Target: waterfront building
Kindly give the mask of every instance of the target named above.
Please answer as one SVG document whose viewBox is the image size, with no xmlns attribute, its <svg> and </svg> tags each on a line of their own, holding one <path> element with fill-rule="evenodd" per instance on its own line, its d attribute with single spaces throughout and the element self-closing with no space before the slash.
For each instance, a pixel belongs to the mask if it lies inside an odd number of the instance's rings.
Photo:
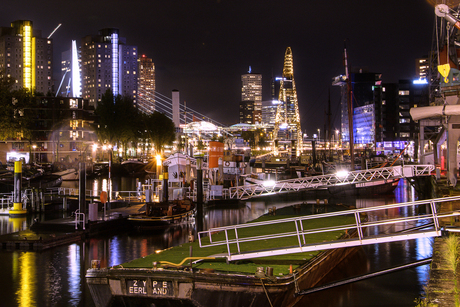
<svg viewBox="0 0 460 307">
<path fill-rule="evenodd" d="M 417 152 L 414 148 L 418 148 L 419 136 L 419 124 L 412 119 L 409 112 L 411 108 L 429 106 L 429 83 L 419 83 L 418 79 L 413 81 L 409 80 L 401 80 L 397 83 L 393 84 L 382 84 L 382 109 L 384 116 L 382 122 L 380 123 L 383 128 L 383 136 L 379 143 L 377 143 L 377 148 L 380 148 L 387 153 L 394 152 L 398 152 L 408 146 L 410 152 L 415 156 Z"/>
<path fill-rule="evenodd" d="M 46 94 L 53 91 L 53 80 L 52 76 L 53 66 L 53 42 L 51 38 L 42 37 L 41 31 L 33 28 L 33 22 L 28 20 L 18 20 L 11 23 L 11 27 L 0 27 L 0 71 L 4 71 L 7 76 L 15 79 L 14 90 L 25 88 L 39 93 Z"/>
<path fill-rule="evenodd" d="M 252 118 L 253 118 L 252 124 L 261 123 L 262 121 L 262 76 L 261 74 L 253 73 L 250 68 L 247 74 L 241 75 L 242 87 L 241 102 L 249 101 L 253 101 L 253 114 Z"/>
<path fill-rule="evenodd" d="M 102 96 L 107 90 L 111 90 L 115 96 L 119 94 L 124 96 L 131 97 L 136 105 L 137 99 L 138 75 L 138 47 L 127 45 L 125 38 L 119 36 L 119 30 L 115 28 L 107 28 L 99 31 L 97 35 L 88 35 L 82 39 L 81 52 L 82 92 L 82 97 L 89 100 L 90 105 L 97 107 L 97 102 L 101 100 Z"/>
<path fill-rule="evenodd" d="M 380 109 L 378 106 L 380 105 L 380 101 L 375 100 L 380 98 L 375 96 L 374 90 L 381 85 L 381 74 L 377 73 L 373 73 L 365 72 L 362 68 L 355 71 L 350 73 L 351 89 L 353 98 L 352 103 L 353 109 L 363 106 L 375 103 L 377 102 L 377 107 L 373 110 L 378 112 L 375 120 L 379 120 Z M 343 80 L 339 80 L 339 82 L 335 82 L 332 84 L 341 86 L 341 111 L 340 115 L 341 121 L 341 126 L 342 142 L 350 142 L 348 119 L 348 100 L 349 98 L 346 78 Z M 355 143 L 363 138 L 363 136 L 357 135 L 356 128 L 355 126 L 353 131 Z"/>
<path fill-rule="evenodd" d="M 36 96 L 34 99 L 34 122 L 31 139 L 23 139 L 19 138 L 10 140 L 0 144 L 0 161 L 4 164 L 7 160 L 7 154 L 18 153 L 23 155 L 27 155 L 31 162 L 39 162 L 43 163 L 58 162 L 69 162 L 82 159 L 86 156 L 92 156 L 91 145 L 97 140 L 97 136 L 91 126 L 95 122 L 94 113 L 94 108 L 90 106 L 88 100 L 80 98 L 46 96 Z"/>
<path fill-rule="evenodd" d="M 372 144 L 375 140 L 375 113 L 374 106 L 376 106 L 372 103 L 354 109 L 353 121 L 354 129 L 356 132 L 355 134 L 354 132 L 355 144 Z"/>
<path fill-rule="evenodd" d="M 138 89 L 138 93 L 137 106 L 140 111 L 146 114 L 152 114 L 155 110 L 155 66 L 151 58 L 149 58 L 144 55 L 139 58 L 139 72 Z"/>
</svg>

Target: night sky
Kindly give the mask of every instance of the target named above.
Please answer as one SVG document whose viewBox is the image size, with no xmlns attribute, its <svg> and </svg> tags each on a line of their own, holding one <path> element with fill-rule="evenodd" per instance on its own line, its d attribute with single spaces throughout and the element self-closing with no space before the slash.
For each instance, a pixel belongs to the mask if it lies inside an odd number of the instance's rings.
<svg viewBox="0 0 460 307">
<path fill-rule="evenodd" d="M 47 37 L 58 24 L 63 24 L 53 36 L 54 43 L 55 79 L 60 80 L 59 69 L 61 52 L 70 49 L 72 39 L 76 39 L 79 46 L 82 36 L 97 34 L 99 29 L 111 27 L 120 29 L 120 36 L 127 38 L 127 44 L 138 46 L 140 53 L 152 58 L 156 66 L 157 91 L 170 97 L 173 89 L 179 89 L 181 102 L 186 101 L 188 106 L 226 125 L 237 123 L 239 102 L 241 98 L 241 77 L 251 65 L 253 73 L 262 73 L 264 90 L 263 100 L 270 100 L 270 76 L 281 76 L 285 51 L 288 46 L 292 48 L 294 63 L 294 75 L 296 83 L 303 130 L 310 135 L 324 126 L 328 95 L 330 89 L 335 127 L 339 126 L 338 116 L 339 88 L 330 86 L 333 77 L 344 73 L 343 60 L 343 46 L 346 39 L 350 65 L 354 67 L 365 67 L 371 72 L 383 73 L 383 82 L 396 82 L 401 79 L 412 79 L 415 74 L 415 59 L 430 54 L 435 17 L 434 8 L 425 0 L 291 0 L 283 1 L 261 0 L 195 0 L 137 1 L 70 0 L 50 1 L 15 0 L 2 2 L 0 6 L 0 26 L 9 26 L 12 21 L 20 19 L 32 20 L 36 29 L 42 30 L 42 36 Z"/>
</svg>

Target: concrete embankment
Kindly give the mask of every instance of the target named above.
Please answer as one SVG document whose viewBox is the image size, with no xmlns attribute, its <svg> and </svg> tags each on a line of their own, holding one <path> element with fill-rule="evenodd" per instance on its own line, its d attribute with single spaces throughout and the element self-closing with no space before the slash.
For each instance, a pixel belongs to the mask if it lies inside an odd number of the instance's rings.
<svg viewBox="0 0 460 307">
<path fill-rule="evenodd" d="M 445 256 L 447 247 L 446 241 L 446 237 L 439 237 L 434 240 L 433 253 L 430 274 L 430 278 L 426 288 L 426 298 L 423 305 L 421 304 L 418 306 L 432 306 L 443 307 L 459 306 L 460 301 L 458 293 L 459 291 L 459 281 L 460 283 L 458 266 L 455 275 L 452 269 L 451 269 Z"/>
<path fill-rule="evenodd" d="M 448 306 L 460 306 L 460 301 L 459 295 L 460 289 L 460 271 L 457 263 L 456 273 L 450 267 L 446 256 L 447 252 L 447 236 L 451 234 L 459 236 L 459 232 L 445 232 L 443 236 L 435 238 L 433 246 L 433 253 L 429 280 L 426 287 L 425 294 L 425 299 L 417 306 L 435 306 L 439 307 Z M 450 196 L 455 196 L 460 195 L 460 184 L 455 187 L 450 187 L 445 179 L 441 179 L 436 182 L 436 191 L 437 197 Z M 440 220 L 440 226 L 456 229 L 460 229 L 460 222 L 458 218 L 445 218 Z M 443 204 L 439 211 L 449 211 L 460 210 L 460 203 L 448 202 Z"/>
</svg>

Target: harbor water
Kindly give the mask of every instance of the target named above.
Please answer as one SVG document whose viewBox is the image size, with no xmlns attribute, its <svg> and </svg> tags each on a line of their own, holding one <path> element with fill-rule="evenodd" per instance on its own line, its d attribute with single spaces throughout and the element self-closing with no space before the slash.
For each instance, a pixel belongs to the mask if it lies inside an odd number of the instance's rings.
<svg viewBox="0 0 460 307">
<path fill-rule="evenodd" d="M 122 231 L 117 234 L 95 237 L 82 242 L 57 247 L 43 251 L 0 251 L 0 269 L 1 273 L 0 288 L 1 306 L 94 306 L 85 279 L 86 270 L 91 267 L 91 260 L 101 260 L 101 267 L 109 267 L 150 254 L 156 251 L 180 244 L 187 241 L 189 232 L 193 229 L 193 225 L 184 225 L 162 231 L 148 232 Z M 414 300 L 421 295 L 429 275 L 429 265 L 425 265 L 303 296 L 298 306 L 415 306 Z M 407 241 L 370 245 L 362 248 L 351 257 L 342 263 L 327 277 L 327 281 L 334 281 L 403 264 L 430 257 L 432 252 L 432 239 L 419 239 Z M 305 200 L 279 202 L 255 201 L 242 203 L 238 205 L 218 206 L 206 208 L 204 212 L 204 227 L 212 227 L 242 223 L 252 220 L 266 213 L 275 206 L 279 208 L 305 202 Z M 402 180 L 393 194 L 381 197 L 328 199 L 328 203 L 340 203 L 346 206 L 368 207 L 414 200 L 418 197 L 413 188 Z M 7 216 L 0 216 L 0 230 L 2 234 L 28 228 L 34 218 L 47 219 L 60 217 L 64 213 L 56 213 L 48 216 L 29 216 L 22 218 L 12 219 Z M 136 183 L 134 178 L 114 178 L 114 185 L 120 190 L 135 190 Z M 91 180 L 86 186 L 96 188 L 104 183 L 97 180 Z M 404 214 L 404 212 L 394 212 L 390 210 L 382 214 L 395 215 Z"/>
</svg>

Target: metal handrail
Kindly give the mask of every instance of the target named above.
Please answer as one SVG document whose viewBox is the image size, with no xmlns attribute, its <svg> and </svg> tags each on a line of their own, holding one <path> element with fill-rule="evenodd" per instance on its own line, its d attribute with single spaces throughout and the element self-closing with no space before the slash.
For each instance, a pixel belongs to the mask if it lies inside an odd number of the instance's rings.
<svg viewBox="0 0 460 307">
<path fill-rule="evenodd" d="M 460 196 L 448 197 L 379 206 L 311 215 L 260 222 L 248 223 L 230 226 L 212 228 L 198 233 L 199 247 L 207 247 L 223 245 L 227 247 L 227 258 L 230 260 L 269 256 L 277 254 L 288 253 L 311 251 L 313 245 L 318 249 L 336 248 L 391 241 L 411 239 L 421 237 L 440 236 L 439 218 L 455 216 L 460 216 L 460 211 L 438 213 L 436 205 L 443 202 L 460 201 Z M 427 230 L 419 230 L 414 232 L 401 234 L 400 233 L 371 235 L 365 235 L 365 230 L 371 227 L 394 225 L 401 223 L 409 223 L 426 222 L 431 219 L 435 229 Z M 377 211 L 407 207 L 429 205 L 429 213 L 404 217 L 385 217 L 379 220 L 366 220 L 361 217 Z M 280 246 L 275 249 L 262 251 L 250 250 L 242 251 L 240 244 L 244 243 L 283 238 L 297 236 L 298 247 L 289 246 Z M 337 241 L 323 242 L 312 244 L 306 244 L 306 236 L 314 234 L 337 231 L 352 231 L 357 230 L 357 238 L 350 238 Z M 304 222 L 311 220 L 337 216 L 354 216 L 354 222 L 333 226 L 322 227 L 313 229 L 304 229 Z M 281 233 L 272 232 L 249 236 L 244 236 L 243 229 L 261 227 L 270 225 L 272 229 L 276 229 L 276 225 L 282 223 L 295 223 L 295 231 L 289 231 Z M 217 233 L 225 233 L 225 239 L 213 239 Z M 237 253 L 231 251 L 232 246 L 236 247 Z M 203 241 L 206 236 L 210 242 Z"/>
<path fill-rule="evenodd" d="M 348 184 L 362 183 L 375 181 L 418 176 L 428 176 L 435 169 L 435 165 L 407 165 L 399 166 L 387 167 L 349 172 L 344 175 L 337 173 L 325 175 L 311 176 L 286 180 L 281 180 L 267 186 L 266 182 L 251 184 L 229 188 L 230 198 L 245 199 L 253 197 L 276 193 L 298 191 L 306 189 L 313 189 L 332 186 Z"/>
</svg>

